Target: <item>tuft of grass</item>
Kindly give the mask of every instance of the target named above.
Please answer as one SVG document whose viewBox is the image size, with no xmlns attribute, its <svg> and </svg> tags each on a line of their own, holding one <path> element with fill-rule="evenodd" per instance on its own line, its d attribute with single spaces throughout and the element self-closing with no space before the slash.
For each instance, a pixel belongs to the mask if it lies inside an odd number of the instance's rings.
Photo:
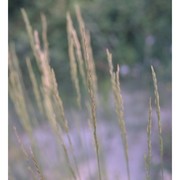
<svg viewBox="0 0 180 180">
<path fill-rule="evenodd" d="M 60 94 L 54 70 L 50 65 L 47 32 L 47 23 L 45 15 L 41 13 L 42 31 L 42 46 L 40 42 L 39 32 L 33 29 L 28 18 L 26 11 L 23 8 L 21 11 L 25 24 L 29 39 L 29 41 L 39 69 L 41 74 L 41 81 L 37 83 L 37 79 L 32 66 L 31 61 L 27 56 L 26 62 L 34 94 L 38 109 L 43 113 L 56 137 L 57 142 L 62 148 L 66 163 L 65 165 L 69 171 L 68 178 L 81 180 L 81 174 L 70 134 L 69 122 L 66 116 L 62 98 Z M 99 160 L 104 159 L 100 157 L 100 141 L 97 134 L 98 129 L 97 122 L 97 97 L 98 99 L 97 92 L 98 91 L 96 70 L 95 63 L 91 46 L 90 32 L 86 28 L 79 7 L 76 7 L 76 15 L 79 27 L 80 39 L 78 37 L 78 33 L 74 27 L 70 13 L 67 13 L 67 30 L 70 66 L 70 71 L 73 85 L 74 85 L 77 97 L 77 103 L 81 108 L 82 104 L 79 74 L 87 92 L 88 98 L 88 108 L 90 116 L 89 122 L 96 155 L 98 180 L 107 179 L 107 173 L 103 171 L 105 168 Z M 28 112 L 27 100 L 29 100 L 25 91 L 22 76 L 14 46 L 11 46 L 9 53 L 9 82 L 10 86 L 9 93 L 12 100 L 15 106 L 16 111 L 19 116 L 22 127 L 31 139 L 32 147 L 29 151 L 25 149 L 21 140 L 17 133 L 16 128 L 14 130 L 17 138 L 25 157 L 33 163 L 33 167 L 29 165 L 28 169 L 34 179 L 45 179 L 37 158 L 34 153 L 35 147 L 33 136 L 33 130 L 34 120 L 30 116 Z M 131 179 L 130 174 L 128 148 L 128 142 L 125 118 L 124 117 L 124 108 L 119 74 L 120 69 L 118 64 L 117 69 L 118 70 L 114 71 L 112 60 L 112 55 L 107 48 L 106 52 L 109 68 L 112 91 L 113 91 L 115 107 L 120 131 L 126 163 L 126 167 L 128 180 Z M 155 73 L 153 67 L 151 67 L 154 86 L 154 90 L 156 107 L 156 111 L 158 119 L 158 125 L 162 175 L 163 180 L 163 151 L 162 128 L 161 122 L 159 97 L 156 74 Z M 147 137 L 148 151 L 147 156 L 145 156 L 146 179 L 151 180 L 150 168 L 151 164 L 151 141 L 152 111 L 151 98 L 149 101 L 149 115 L 147 129 Z M 65 138 L 68 140 L 66 144 Z M 73 121 L 70 118 L 70 123 Z M 76 129 L 77 132 L 80 129 Z"/>
</svg>

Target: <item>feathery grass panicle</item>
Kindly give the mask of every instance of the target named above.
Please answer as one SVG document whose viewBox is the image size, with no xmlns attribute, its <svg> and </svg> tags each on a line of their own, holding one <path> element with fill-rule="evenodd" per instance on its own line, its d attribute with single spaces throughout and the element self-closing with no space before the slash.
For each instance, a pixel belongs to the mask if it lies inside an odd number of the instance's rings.
<svg viewBox="0 0 180 180">
<path fill-rule="evenodd" d="M 52 89 L 51 82 L 51 69 L 49 65 L 48 58 L 46 57 L 45 50 L 44 52 L 41 48 L 39 37 L 39 34 L 38 33 L 35 29 L 34 34 L 35 43 L 36 51 L 38 56 L 38 60 L 40 67 L 42 75 L 42 84 L 46 91 L 48 91 L 48 93 L 51 93 Z"/>
<path fill-rule="evenodd" d="M 76 51 L 77 60 L 80 73 L 81 76 L 84 84 L 85 87 L 86 85 L 86 78 L 84 68 L 83 55 L 82 57 L 81 46 L 80 41 L 79 41 L 77 33 L 73 25 L 71 15 L 70 17 L 70 13 L 67 13 L 67 20 L 70 26 L 71 26 L 69 34 L 71 33 L 72 37 L 73 45 Z"/>
<path fill-rule="evenodd" d="M 155 102 L 156 106 L 156 112 L 158 120 L 158 124 L 159 138 L 160 151 L 161 161 L 161 167 L 162 179 L 164 179 L 163 168 L 163 145 L 162 130 L 161 118 L 160 107 L 159 94 L 158 90 L 158 86 L 157 81 L 156 74 L 154 70 L 153 66 L 151 66 L 152 75 L 154 87 Z"/>
<path fill-rule="evenodd" d="M 89 67 L 92 75 L 93 83 L 93 92 L 94 90 L 96 96 L 97 91 L 98 87 L 97 89 L 97 79 L 95 67 L 93 56 L 91 45 L 90 38 L 90 33 L 86 30 L 84 21 L 83 20 L 79 6 L 76 6 L 75 11 L 76 9 L 76 16 L 78 21 L 80 33 L 81 39 L 82 48 L 83 52 L 83 56 L 86 64 L 88 58 L 89 60 L 88 59 L 89 63 Z"/>
<path fill-rule="evenodd" d="M 29 38 L 30 45 L 33 52 L 35 58 L 40 69 L 39 59 L 36 49 L 35 45 L 34 34 L 33 29 L 31 25 L 27 14 L 25 10 L 22 8 L 21 11 L 22 16 L 25 24 L 27 33 Z"/>
<path fill-rule="evenodd" d="M 94 81 L 92 77 L 92 72 L 90 66 L 90 61 L 88 51 L 86 50 L 87 48 L 86 38 L 85 41 L 85 47 L 86 57 L 85 62 L 86 60 L 85 66 L 86 64 L 87 78 L 88 92 L 90 100 L 91 114 L 91 121 L 93 129 L 93 136 L 95 144 L 96 154 L 98 167 L 98 171 L 99 179 L 101 180 L 101 169 L 100 162 L 99 147 L 97 135 L 97 126 L 96 109 L 96 99 L 95 101 L 96 96 L 93 84 L 94 84 Z"/>
<path fill-rule="evenodd" d="M 85 44 L 84 38 L 85 34 L 85 25 L 82 17 L 81 14 L 79 6 L 76 6 L 75 8 L 76 16 L 78 21 L 80 34 L 81 38 L 81 41 L 83 53 L 83 58 L 85 61 L 86 57 L 86 53 Z"/>
<path fill-rule="evenodd" d="M 112 61 L 112 54 L 108 51 L 110 50 L 106 49 L 107 57 L 109 68 L 110 75 L 111 79 L 111 83 L 113 91 L 113 95 L 115 96 L 116 88 L 116 79 L 114 71 L 114 69 Z"/>
<path fill-rule="evenodd" d="M 96 155 L 97 159 L 98 171 L 99 180 L 101 180 L 101 167 L 100 163 L 99 146 L 97 134 L 97 126 L 96 109 L 96 92 L 94 86 L 95 82 L 93 76 L 92 66 L 90 56 L 91 56 L 89 51 L 88 50 L 89 42 L 87 37 L 86 34 L 84 23 L 81 16 L 79 9 L 76 9 L 77 17 L 79 22 L 81 37 L 82 42 L 83 46 L 83 51 L 84 55 L 85 65 L 87 76 L 87 85 L 89 97 L 91 111 L 91 121 L 90 121 L 92 125 L 90 126 L 92 127 L 94 143 L 95 147 Z"/>
<path fill-rule="evenodd" d="M 68 47 L 70 63 L 71 78 L 73 83 L 74 84 L 77 96 L 77 102 L 80 108 L 81 106 L 81 97 L 79 83 L 77 67 L 75 56 L 74 47 L 74 43 L 72 33 L 73 26 L 72 28 L 72 22 L 70 16 L 69 12 L 68 14 L 67 12 L 67 27 L 68 43 Z"/>
<path fill-rule="evenodd" d="M 125 155 L 126 163 L 128 178 L 130 180 L 129 160 L 128 153 L 128 145 L 127 138 L 126 127 L 124 117 L 124 112 L 123 101 L 121 93 L 120 83 L 119 78 L 119 66 L 117 66 L 117 70 L 115 74 L 115 72 L 113 72 L 112 55 L 109 51 L 108 49 L 106 50 L 110 73 L 112 86 L 114 97 L 116 109 L 116 112 L 118 117 L 118 121 L 121 133 L 121 136 L 123 144 L 124 151 Z"/>
<path fill-rule="evenodd" d="M 59 131 L 56 114 L 54 108 L 54 102 L 52 98 L 53 92 L 55 92 L 56 98 L 60 96 L 58 96 L 58 89 L 55 88 L 52 84 L 53 80 L 54 82 L 55 76 L 49 64 L 48 55 L 48 47 L 46 33 L 46 21 L 45 19 L 43 20 L 44 17 L 42 16 L 42 20 L 44 28 L 43 28 L 44 33 L 43 38 L 44 36 L 44 51 L 41 47 L 38 33 L 35 29 L 34 34 L 34 45 L 37 57 L 39 57 L 37 59 L 42 75 L 41 77 L 42 81 L 42 87 L 41 87 L 44 103 L 43 103 L 47 118 L 54 132 L 59 136 Z M 61 145 L 63 145 L 63 149 L 66 156 L 67 163 L 69 164 L 69 168 L 73 177 L 76 179 L 75 177 L 75 173 L 70 162 L 70 159 L 68 154 L 67 153 L 67 148 L 65 147 L 65 143 L 62 143 L 62 139 L 63 140 L 61 137 Z M 56 102 L 59 101 L 61 113 L 61 118 L 62 116 L 64 121 L 65 120 L 64 115 L 62 112 L 64 112 L 63 106 L 62 102 L 60 98 L 58 98 Z M 66 125 L 66 132 L 68 132 L 68 125 Z M 66 121 L 65 121 L 66 123 L 68 122 Z M 72 142 L 71 145 L 72 147 Z"/>
<path fill-rule="evenodd" d="M 152 152 L 151 154 L 152 149 L 151 144 L 151 137 L 152 121 L 152 112 L 151 97 L 149 100 L 149 106 L 148 119 L 147 132 L 147 136 L 148 152 L 146 156 L 145 154 L 145 162 L 146 176 L 146 180 L 150 180 L 151 178 L 150 174 L 151 162 L 151 156 Z"/>
<path fill-rule="evenodd" d="M 91 46 L 90 32 L 87 30 L 86 29 L 85 35 L 87 46 L 87 52 L 89 55 L 89 66 L 92 73 L 93 84 L 93 88 L 96 96 L 96 94 L 98 89 L 97 84 L 97 78 L 95 65 L 94 60 L 93 54 Z"/>
<path fill-rule="evenodd" d="M 38 33 L 39 32 L 35 31 L 35 39 L 36 49 L 38 53 L 42 71 L 42 82 L 44 94 L 44 96 L 46 107 L 47 116 L 50 121 L 55 132 L 59 134 L 60 129 L 56 127 L 60 127 L 57 122 L 57 117 L 55 109 L 57 107 L 60 111 L 60 116 L 63 122 L 63 126 L 67 136 L 69 144 L 70 144 L 72 156 L 76 167 L 77 172 L 79 172 L 77 162 L 74 154 L 73 149 L 72 143 L 70 137 L 68 133 L 69 133 L 68 122 L 65 117 L 63 103 L 60 96 L 59 95 L 55 74 L 52 68 L 50 67 L 47 55 L 45 52 L 46 51 L 41 50 Z M 64 153 L 67 154 L 66 157 L 67 163 L 68 161 L 70 171 L 74 178 L 75 173 L 70 163 L 69 156 L 67 153 L 67 148 L 65 147 L 65 143 L 60 143 L 63 145 Z M 61 137 L 61 141 L 63 140 Z M 51 98 L 54 97 L 53 99 Z"/>
<path fill-rule="evenodd" d="M 76 7 L 76 14 L 79 26 L 80 31 L 81 41 L 83 53 L 83 57 L 85 64 L 86 78 L 85 75 L 83 72 L 81 72 L 81 67 L 83 70 L 83 66 L 84 66 L 81 61 L 79 62 L 80 72 L 82 75 L 81 75 L 84 80 L 84 84 L 86 85 L 88 92 L 90 100 L 91 114 L 91 121 L 90 121 L 92 125 L 93 137 L 95 148 L 97 160 L 98 167 L 98 171 L 99 179 L 101 180 L 101 169 L 100 165 L 99 148 L 98 140 L 97 136 L 96 117 L 96 101 L 97 83 L 97 79 L 95 69 L 94 61 L 91 47 L 90 42 L 90 36 L 88 32 L 85 28 L 85 26 L 79 7 Z M 72 24 L 72 21 L 70 15 L 67 14 L 67 21 L 69 21 L 69 27 L 70 25 L 69 31 L 71 31 L 72 35 L 72 39 L 75 41 L 71 43 L 74 45 L 77 50 L 77 56 L 80 61 L 82 59 L 82 55 L 79 41 L 77 37 L 77 34 Z"/>
<path fill-rule="evenodd" d="M 125 154 L 126 161 L 127 167 L 128 179 L 130 180 L 130 176 L 129 163 L 128 148 L 127 135 L 126 130 L 126 126 L 124 118 L 124 110 L 123 101 L 121 93 L 120 83 L 119 78 L 119 64 L 117 67 L 116 77 L 117 93 L 117 107 L 118 107 L 117 109 L 119 118 L 119 122 L 121 130 L 123 143 Z"/>
<path fill-rule="evenodd" d="M 41 113 L 43 113 L 43 109 L 42 100 L 39 88 L 38 89 L 38 85 L 36 77 L 34 72 L 32 66 L 30 58 L 27 57 L 26 59 L 26 63 L 27 65 L 28 71 L 32 85 L 35 98 L 39 109 Z"/>
</svg>

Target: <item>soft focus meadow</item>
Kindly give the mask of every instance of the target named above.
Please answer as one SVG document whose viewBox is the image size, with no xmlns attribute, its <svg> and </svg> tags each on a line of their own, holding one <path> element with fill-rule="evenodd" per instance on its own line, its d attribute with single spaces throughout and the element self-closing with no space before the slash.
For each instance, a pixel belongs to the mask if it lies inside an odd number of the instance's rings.
<svg viewBox="0 0 180 180">
<path fill-rule="evenodd" d="M 139 0 L 135 3 L 134 1 L 107 1 L 97 0 L 84 2 L 80 1 L 47 1 L 43 3 L 34 1 L 30 2 L 17 0 L 9 2 L 9 23 L 10 27 L 9 34 L 9 179 L 23 180 L 27 179 L 68 180 L 72 179 L 85 180 L 131 180 L 158 179 L 170 180 L 172 175 L 171 152 L 171 125 L 171 40 L 171 2 L 164 4 L 162 0 L 152 2 Z"/>
</svg>

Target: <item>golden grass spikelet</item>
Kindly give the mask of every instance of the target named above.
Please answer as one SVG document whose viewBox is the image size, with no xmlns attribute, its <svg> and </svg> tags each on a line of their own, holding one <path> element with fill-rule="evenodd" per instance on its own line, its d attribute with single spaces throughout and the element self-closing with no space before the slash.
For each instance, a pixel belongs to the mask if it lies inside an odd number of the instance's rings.
<svg viewBox="0 0 180 180">
<path fill-rule="evenodd" d="M 26 30 L 28 34 L 30 45 L 32 49 L 33 53 L 39 67 L 40 69 L 39 58 L 36 50 L 34 37 L 33 30 L 33 29 L 31 25 L 27 14 L 25 10 L 24 10 L 22 7 L 21 12 L 26 28 Z"/>
<path fill-rule="evenodd" d="M 152 75 L 154 87 L 155 102 L 156 106 L 156 112 L 158 120 L 158 124 L 159 138 L 160 151 L 161 161 L 161 167 L 162 179 L 164 179 L 163 170 L 163 145 L 162 130 L 161 118 L 160 107 L 159 95 L 158 88 L 156 74 L 154 70 L 153 66 L 151 66 Z"/>
<path fill-rule="evenodd" d="M 75 8 L 77 20 L 78 20 L 79 27 L 81 39 L 81 41 L 83 52 L 83 56 L 85 60 L 86 58 L 86 54 L 85 43 L 84 39 L 85 35 L 85 25 L 82 17 L 81 14 L 79 6 L 76 6 Z"/>
<path fill-rule="evenodd" d="M 88 52 L 86 51 L 87 52 L 86 57 L 87 57 L 85 65 L 86 65 L 87 77 L 88 92 L 90 100 L 91 114 L 91 121 L 93 129 L 93 136 L 95 144 L 96 154 L 97 158 L 98 170 L 99 179 L 101 180 L 101 170 L 100 161 L 99 148 L 97 134 L 97 128 L 96 123 L 97 125 L 96 110 L 96 99 L 95 101 L 96 96 L 93 84 L 94 82 L 92 76 L 92 72 L 90 68 L 90 61 Z M 85 40 L 85 48 L 87 48 L 87 45 Z"/>
<path fill-rule="evenodd" d="M 38 32 L 35 29 L 34 34 L 35 43 L 36 51 L 37 53 L 39 58 L 38 59 L 38 60 L 42 74 L 42 83 L 45 91 L 48 91 L 48 93 L 51 93 L 52 89 L 51 82 L 51 69 L 49 65 L 48 58 L 46 56 L 45 52 L 42 50 L 41 49 L 39 38 Z"/>
<path fill-rule="evenodd" d="M 93 56 L 92 49 L 91 50 L 90 33 L 86 30 L 85 26 L 81 13 L 80 9 L 77 5 L 76 8 L 76 16 L 78 21 L 80 32 L 81 37 L 81 41 L 83 53 L 84 61 L 85 59 L 85 65 L 87 62 L 87 58 L 89 62 L 89 68 L 91 72 L 93 81 L 93 90 L 95 93 L 96 95 L 97 91 L 97 79 L 95 67 Z"/>
<path fill-rule="evenodd" d="M 85 39 L 86 37 L 87 48 L 87 52 L 89 55 L 89 64 L 90 70 L 92 73 L 93 84 L 93 88 L 95 92 L 95 96 L 96 95 L 98 87 L 97 89 L 97 78 L 95 66 L 93 55 L 92 49 L 91 46 L 90 32 L 87 30 L 86 29 Z"/>
<path fill-rule="evenodd" d="M 128 178 L 130 180 L 129 160 L 128 153 L 128 145 L 127 138 L 126 127 L 124 117 L 124 112 L 123 101 L 121 93 L 120 83 L 119 78 L 119 66 L 117 66 L 117 70 L 115 74 L 115 72 L 113 72 L 112 55 L 109 51 L 108 49 L 106 50 L 107 56 L 109 67 L 110 74 L 111 78 L 111 81 L 114 97 L 116 109 L 116 112 L 118 117 L 118 121 L 121 133 L 121 136 L 123 144 L 124 151 L 125 155 L 126 163 Z"/>
<path fill-rule="evenodd" d="M 80 73 L 81 76 L 84 84 L 85 87 L 86 85 L 86 78 L 84 70 L 84 66 L 83 57 L 81 51 L 81 45 L 79 40 L 78 37 L 77 33 L 73 25 L 71 15 L 70 17 L 70 13 L 67 13 L 67 20 L 70 26 L 70 30 L 69 34 L 71 33 L 73 44 L 74 47 L 76 51 L 78 65 Z"/>
</svg>

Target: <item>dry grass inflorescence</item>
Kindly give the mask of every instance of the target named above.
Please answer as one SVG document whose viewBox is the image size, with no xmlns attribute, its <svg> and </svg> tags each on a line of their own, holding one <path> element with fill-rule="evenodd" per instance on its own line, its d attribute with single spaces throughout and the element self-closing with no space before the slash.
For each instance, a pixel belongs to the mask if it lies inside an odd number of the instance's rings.
<svg viewBox="0 0 180 180">
<path fill-rule="evenodd" d="M 45 15 L 41 14 L 42 28 L 42 45 L 41 45 L 38 31 L 33 29 L 28 18 L 26 11 L 22 8 L 21 12 L 24 20 L 30 43 L 37 65 L 41 74 L 41 81 L 37 83 L 37 78 L 32 65 L 32 60 L 28 57 L 26 58 L 26 62 L 29 75 L 34 95 L 38 109 L 47 119 L 58 144 L 62 150 L 60 156 L 64 156 L 63 166 L 68 169 L 66 175 L 62 174 L 59 175 L 60 179 L 77 179 L 84 180 L 81 176 L 78 160 L 70 132 L 70 128 L 68 123 L 72 119 L 67 119 L 62 99 L 59 90 L 55 74 L 53 69 L 50 64 L 47 35 L 47 24 Z M 89 113 L 89 118 L 90 130 L 92 133 L 92 138 L 96 156 L 97 172 L 94 179 L 104 180 L 108 178 L 104 165 L 102 164 L 103 160 L 100 152 L 104 150 L 101 148 L 101 141 L 98 135 L 97 101 L 98 91 L 96 71 L 91 44 L 90 33 L 86 28 L 79 7 L 76 7 L 76 15 L 79 27 L 79 34 L 75 28 L 70 13 L 67 13 L 67 27 L 68 47 L 70 67 L 70 72 L 72 81 L 77 98 L 76 97 L 80 112 L 82 109 L 82 102 L 80 81 L 82 81 L 83 87 L 86 91 L 87 98 L 88 102 L 87 105 Z M 27 133 L 31 143 L 29 150 L 25 147 L 15 127 L 13 129 L 25 158 L 27 160 L 27 168 L 31 175 L 31 179 L 47 179 L 41 167 L 41 163 L 38 158 L 38 146 L 33 134 L 33 127 L 38 126 L 39 122 L 36 118 L 31 118 L 27 105 L 30 100 L 27 95 L 22 77 L 22 73 L 19 65 L 19 61 L 15 50 L 15 46 L 11 45 L 9 52 L 9 93 L 22 126 L 25 132 Z M 119 127 L 126 163 L 127 177 L 128 180 L 133 179 L 131 176 L 130 162 L 128 152 L 128 142 L 126 124 L 124 116 L 124 110 L 123 101 L 119 77 L 119 64 L 116 69 L 118 70 L 114 71 L 112 58 L 112 55 L 107 48 L 107 58 L 109 66 L 110 78 L 111 84 Z M 159 139 L 162 174 L 162 180 L 163 178 L 163 146 L 160 110 L 159 96 L 156 75 L 153 67 L 151 67 L 154 86 L 155 101 L 158 120 Z M 149 117 L 147 125 L 147 143 L 148 151 L 145 160 L 146 178 L 147 180 L 151 179 L 151 151 L 152 147 L 151 142 L 152 114 L 152 103 L 150 97 L 149 106 Z M 119 163 L 119 170 L 121 174 L 121 166 Z M 64 136 L 66 137 L 67 141 L 65 141 Z"/>
</svg>

